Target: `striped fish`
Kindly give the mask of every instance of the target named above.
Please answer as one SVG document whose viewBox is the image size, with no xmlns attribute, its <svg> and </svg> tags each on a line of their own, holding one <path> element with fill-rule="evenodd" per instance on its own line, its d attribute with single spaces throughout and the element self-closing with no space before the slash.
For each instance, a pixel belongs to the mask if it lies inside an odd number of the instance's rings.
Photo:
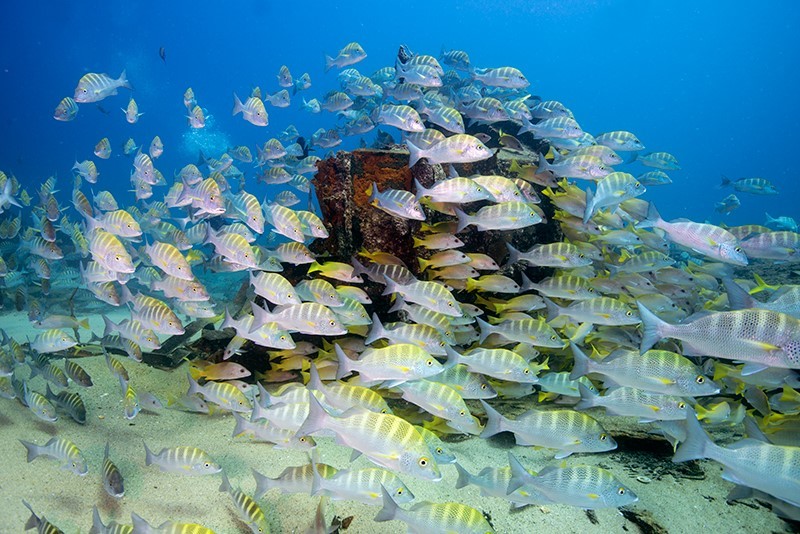
<svg viewBox="0 0 800 534">
<path fill-rule="evenodd" d="M 377 413 L 369 411 L 349 411 L 341 417 L 333 416 L 323 408 L 315 396 L 311 395 L 309 399 L 309 416 L 297 431 L 298 435 L 312 434 L 321 430 L 331 430 L 337 437 L 337 442 L 348 446 L 362 453 L 375 463 L 388 469 L 435 481 L 441 480 L 442 476 L 421 435 L 405 420 L 394 415 Z"/>
<path fill-rule="evenodd" d="M 43 456 L 52 458 L 61 462 L 63 468 L 81 476 L 88 474 L 88 467 L 85 459 L 82 453 L 74 443 L 66 439 L 54 437 L 49 440 L 46 444 L 42 446 L 22 440 L 18 440 L 23 444 L 27 450 L 27 462 L 31 462 L 38 457 Z"/>
<path fill-rule="evenodd" d="M 252 497 L 238 489 L 232 488 L 226 475 L 223 470 L 222 475 L 222 482 L 219 488 L 219 492 L 228 492 L 241 519 L 249 526 L 253 533 L 260 534 L 270 534 L 270 529 L 263 511 Z"/>
<path fill-rule="evenodd" d="M 414 499 L 414 495 L 398 476 L 391 472 L 381 468 L 343 469 L 327 477 L 323 477 L 316 469 L 316 465 L 312 460 L 314 469 L 311 496 L 327 496 L 334 500 L 351 500 L 371 504 L 378 504 L 381 494 L 381 488 L 385 488 L 399 503 L 408 503 Z"/>
<path fill-rule="evenodd" d="M 145 443 L 144 445 L 146 454 L 145 462 L 147 466 L 156 465 L 162 471 L 194 476 L 215 474 L 221 471 L 221 467 L 205 452 L 199 448 L 186 446 L 180 446 L 162 449 L 158 454 L 154 454 Z"/>
<path fill-rule="evenodd" d="M 118 499 L 124 497 L 124 481 L 121 473 L 115 464 L 111 460 L 109 456 L 110 445 L 108 441 L 107 441 L 104 453 L 102 468 L 103 485 L 106 491 L 110 496 Z"/>
<path fill-rule="evenodd" d="M 401 398 L 420 407 L 432 415 L 446 419 L 449 426 L 463 433 L 476 435 L 480 433 L 481 428 L 476 418 L 472 415 L 461 396 L 452 388 L 443 383 L 421 379 L 400 384 L 398 387 L 403 393 Z"/>
<path fill-rule="evenodd" d="M 185 330 L 180 320 L 170 308 L 162 301 L 153 297 L 138 294 L 128 300 L 133 303 L 132 318 L 139 321 L 144 326 L 151 329 L 158 334 L 175 335 L 183 334 Z"/>
<path fill-rule="evenodd" d="M 440 373 L 445 368 L 426 351 L 417 345 L 402 343 L 378 349 L 370 348 L 364 351 L 358 360 L 349 359 L 339 345 L 335 343 L 335 351 L 338 357 L 337 380 L 349 375 L 354 371 L 358 372 L 362 382 L 367 383 L 382 381 L 390 381 L 392 386 L 411 380 L 415 380 Z"/>
<path fill-rule="evenodd" d="M 541 470 L 534 476 L 527 470 L 509 452 L 509 457 L 512 476 L 508 489 L 510 491 L 529 486 L 554 502 L 589 509 L 624 506 L 636 502 L 639 498 L 632 490 L 618 480 L 611 472 L 596 466 L 585 465 L 560 467 L 548 466 Z"/>
<path fill-rule="evenodd" d="M 481 437 L 486 438 L 503 431 L 513 432 L 518 445 L 527 446 L 539 446 L 557 450 L 555 458 L 560 459 L 578 452 L 602 452 L 615 449 L 617 445 L 615 441 L 596 420 L 585 414 L 570 410 L 530 410 L 512 420 L 507 419 L 481 399 L 488 418 Z"/>
<path fill-rule="evenodd" d="M 395 520 L 401 520 L 408 525 L 409 531 L 422 532 L 457 532 L 461 534 L 491 534 L 495 532 L 480 510 L 455 502 L 438 503 L 428 502 L 419 502 L 407 510 L 400 508 L 386 489 L 382 488 L 383 507 L 373 520 L 379 522 Z"/>
<path fill-rule="evenodd" d="M 511 201 L 485 206 L 472 215 L 467 214 L 459 209 L 455 210 L 458 220 L 457 233 L 468 226 L 473 225 L 480 231 L 495 230 L 510 230 L 523 228 L 541 223 L 543 219 L 535 205 L 520 201 Z"/>
<path fill-rule="evenodd" d="M 96 73 L 88 73 L 81 77 L 75 90 L 74 97 L 75 102 L 84 103 L 98 102 L 109 96 L 116 95 L 118 88 L 123 87 L 133 89 L 126 77 L 126 72 L 124 69 L 119 78 L 115 79 L 104 73 L 100 74 Z"/>
<path fill-rule="evenodd" d="M 64 390 L 56 394 L 51 390 L 49 384 L 47 384 L 45 397 L 52 403 L 68 413 L 73 420 L 80 424 L 85 424 L 86 420 L 86 408 L 82 399 L 78 393 L 68 391 Z"/>
<path fill-rule="evenodd" d="M 17 393 L 17 398 L 21 398 L 26 406 L 39 418 L 48 422 L 55 422 L 58 418 L 55 407 L 42 395 L 32 390 L 28 389 L 27 383 L 22 383 L 22 394 Z"/>
<path fill-rule="evenodd" d="M 78 111 L 78 107 L 74 99 L 70 97 L 64 97 L 57 106 L 54 112 L 54 119 L 60 121 L 66 122 L 74 120 L 76 118 Z"/>
<path fill-rule="evenodd" d="M 192 523 L 183 523 L 170 520 L 166 521 L 156 528 L 151 525 L 136 513 L 132 512 L 131 517 L 134 533 L 151 533 L 156 532 L 163 533 L 186 534 L 215 534 L 214 531 L 201 525 Z"/>
<path fill-rule="evenodd" d="M 93 259 L 104 267 L 112 271 L 120 273 L 133 273 L 135 270 L 132 259 L 124 246 L 115 235 L 100 228 L 96 228 L 89 236 L 89 249 Z"/>
</svg>

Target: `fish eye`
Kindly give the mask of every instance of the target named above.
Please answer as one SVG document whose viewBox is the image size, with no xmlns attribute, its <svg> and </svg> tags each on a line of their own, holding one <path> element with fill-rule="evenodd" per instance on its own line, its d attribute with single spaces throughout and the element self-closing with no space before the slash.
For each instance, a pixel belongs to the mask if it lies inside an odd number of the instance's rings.
<svg viewBox="0 0 800 534">
<path fill-rule="evenodd" d="M 552 335 L 550 339 L 554 341 L 558 339 L 558 336 L 556 335 Z"/>
<path fill-rule="evenodd" d="M 425 457 L 423 457 L 419 459 L 418 463 L 420 467 L 427 467 L 429 462 L 427 458 Z"/>
<path fill-rule="evenodd" d="M 642 185 L 638 182 L 636 182 L 634 186 L 634 187 L 638 188 Z"/>
<path fill-rule="evenodd" d="M 617 490 L 617 493 L 620 495 L 624 495 L 626 492 L 625 488 L 621 487 Z"/>
<path fill-rule="evenodd" d="M 678 405 L 679 409 L 684 409 L 686 407 L 686 403 L 684 402 L 680 402 Z"/>
<path fill-rule="evenodd" d="M 336 326 L 336 321 L 332 320 L 331 320 L 329 324 L 333 327 Z"/>
<path fill-rule="evenodd" d="M 481 390 L 485 390 L 487 389 L 487 385 L 485 384 L 481 384 L 480 387 Z"/>
<path fill-rule="evenodd" d="M 583 259 L 584 257 L 585 259 L 585 255 L 582 253 L 580 253 L 579 256 L 579 258 Z"/>
<path fill-rule="evenodd" d="M 590 293 L 594 293 L 595 289 L 594 291 L 594 288 L 588 288 L 588 292 Z"/>
<path fill-rule="evenodd" d="M 396 491 L 397 496 L 398 495 L 402 495 L 403 494 L 403 490 L 402 488 L 398 488 Z"/>
<path fill-rule="evenodd" d="M 210 468 L 211 466 L 209 462 L 204 462 L 203 466 L 206 468 Z"/>
<path fill-rule="evenodd" d="M 629 309 L 627 312 L 626 310 L 626 316 L 630 317 L 631 315 L 632 317 L 632 313 Z"/>
<path fill-rule="evenodd" d="M 453 307 L 453 303 L 452 302 L 448 302 L 447 305 L 447 306 L 452 308 Z"/>
<path fill-rule="evenodd" d="M 281 335 L 279 339 L 281 340 L 279 341 L 284 341 L 286 340 L 286 336 L 285 335 Z"/>
<path fill-rule="evenodd" d="M 433 365 L 433 361 L 434 360 L 430 359 L 426 361 L 426 365 L 430 367 L 431 366 Z"/>
<path fill-rule="evenodd" d="M 527 375 L 528 374 L 530 374 L 530 370 L 531 369 L 527 368 L 523 370 L 523 373 Z"/>
<path fill-rule="evenodd" d="M 695 380 L 697 384 L 703 384 L 705 381 L 705 377 L 701 375 L 700 375 Z"/>
<path fill-rule="evenodd" d="M 742 251 L 741 247 L 737 247 L 733 250 L 736 252 L 740 252 Z"/>
<path fill-rule="evenodd" d="M 606 441 L 607 439 L 607 435 L 604 433 L 599 436 L 600 441 Z"/>
<path fill-rule="evenodd" d="M 445 347 L 446 343 L 444 341 L 440 341 L 439 344 L 440 347 Z"/>
</svg>

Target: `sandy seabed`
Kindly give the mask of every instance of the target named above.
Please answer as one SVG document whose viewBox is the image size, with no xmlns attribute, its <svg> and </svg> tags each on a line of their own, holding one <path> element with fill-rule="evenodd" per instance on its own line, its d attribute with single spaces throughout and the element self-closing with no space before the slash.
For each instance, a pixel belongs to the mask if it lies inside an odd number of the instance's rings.
<svg viewBox="0 0 800 534">
<path fill-rule="evenodd" d="M 136 512 L 155 526 L 167 520 L 199 523 L 220 533 L 250 532 L 240 519 L 228 494 L 219 492 L 220 476 L 188 477 L 159 471 L 155 466 L 145 467 L 144 441 L 154 451 L 180 445 L 199 447 L 209 453 L 225 470 L 233 485 L 251 494 L 256 488 L 251 469 L 276 478 L 285 467 L 309 463 L 305 451 L 274 449 L 270 444 L 252 443 L 230 437 L 236 420 L 230 414 L 200 415 L 164 408 L 156 413 L 143 411 L 131 422 L 124 417 L 119 385 L 109 372 L 103 357 L 80 358 L 79 362 L 95 381 L 92 388 L 69 387 L 80 392 L 87 409 L 87 423 L 80 426 L 63 413 L 55 424 L 41 421 L 15 400 L 0 400 L 0 450 L 4 451 L 0 469 L 0 533 L 22 532 L 29 513 L 20 501 L 27 500 L 37 512 L 68 533 L 88 533 L 92 523 L 92 507 L 97 505 L 104 522 L 130 523 L 130 512 Z M 630 508 L 673 533 L 718 532 L 792 532 L 791 527 L 766 508 L 750 500 L 746 504 L 726 504 L 725 497 L 732 485 L 722 480 L 720 465 L 707 461 L 700 463 L 707 474 L 704 480 L 677 479 L 668 474 L 659 480 L 637 479 L 629 464 L 619 464 L 613 453 L 574 455 L 567 459 L 568 464 L 603 464 L 640 496 Z M 478 508 L 488 515 L 497 533 L 561 532 L 572 533 L 640 532 L 640 528 L 615 509 L 600 509 L 592 519 L 584 510 L 562 505 L 530 506 L 511 513 L 505 500 L 482 496 L 475 486 L 455 490 L 456 470 L 453 465 L 443 465 L 444 478 L 439 484 L 401 476 L 418 501 L 456 501 Z M 274 533 L 305 532 L 312 525 L 319 498 L 296 494 L 283 494 L 273 488 L 259 501 Z M 82 478 L 59 468 L 58 462 L 44 457 L 26 464 L 26 453 L 18 438 L 44 445 L 53 435 L 71 440 L 82 450 L 89 464 L 89 473 Z M 187 391 L 186 364 L 168 372 L 124 359 L 135 390 L 148 391 L 164 401 L 170 395 L 177 396 Z M 326 518 L 354 516 L 347 533 L 403 533 L 403 522 L 374 523 L 372 519 L 380 508 L 350 501 L 331 501 L 326 510 Z M 468 472 L 476 473 L 488 465 L 498 467 L 507 465 L 507 451 L 489 440 L 474 438 L 448 445 Z M 106 440 L 111 444 L 111 457 L 124 475 L 126 495 L 118 501 L 107 495 L 102 486 L 101 467 Z M 350 467 L 350 450 L 324 438 L 317 438 L 320 460 L 341 469 Z M 4 314 L 0 321 L 6 332 L 21 342 L 36 335 L 23 313 Z M 510 450 L 530 469 L 537 470 L 554 461 L 550 452 L 516 446 Z M 39 376 L 30 381 L 33 389 L 44 393 L 45 383 Z M 101 334 L 102 319 L 92 315 L 91 327 Z M 361 456 L 352 467 L 367 467 L 373 465 Z M 593 410 L 591 415 L 604 419 Z"/>
</svg>

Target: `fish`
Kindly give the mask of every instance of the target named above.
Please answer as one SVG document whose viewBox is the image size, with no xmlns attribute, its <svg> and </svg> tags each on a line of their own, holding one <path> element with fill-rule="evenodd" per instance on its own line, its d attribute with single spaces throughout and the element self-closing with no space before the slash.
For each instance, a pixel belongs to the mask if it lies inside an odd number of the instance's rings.
<svg viewBox="0 0 800 534">
<path fill-rule="evenodd" d="M 58 121 L 69 122 L 75 119 L 78 113 L 78 107 L 75 100 L 70 97 L 65 97 L 58 104 L 54 112 L 54 119 Z"/>
<path fill-rule="evenodd" d="M 36 528 L 39 533 L 50 534 L 64 534 L 64 532 L 52 523 L 51 523 L 43 516 L 38 516 L 34 511 L 31 505 L 23 499 L 22 503 L 32 514 L 25 524 L 25 531 Z"/>
<path fill-rule="evenodd" d="M 254 534 L 269 534 L 270 528 L 264 513 L 255 500 L 247 494 L 238 489 L 234 489 L 231 485 L 224 471 L 221 471 L 222 482 L 219 488 L 219 492 L 225 492 L 229 494 L 236 508 L 240 518 L 245 522 Z"/>
<path fill-rule="evenodd" d="M 124 487 L 124 481 L 121 473 L 117 467 L 110 459 L 109 454 L 110 446 L 107 440 L 104 454 L 102 468 L 103 486 L 107 493 L 112 497 L 119 499 L 123 497 L 125 492 Z"/>
<path fill-rule="evenodd" d="M 733 187 L 736 191 L 758 195 L 775 195 L 780 193 L 775 186 L 769 181 L 763 178 L 756 177 L 750 178 L 741 178 L 733 181 L 724 176 L 723 175 L 720 188 L 729 187 Z"/>
<path fill-rule="evenodd" d="M 194 476 L 210 475 L 218 473 L 223 469 L 204 451 L 196 447 L 180 446 L 169 448 L 163 448 L 158 454 L 154 454 L 145 443 L 144 446 L 146 455 L 145 462 L 145 466 L 156 465 L 161 471 Z"/>
<path fill-rule="evenodd" d="M 327 72 L 333 68 L 343 68 L 358 63 L 367 57 L 366 53 L 359 43 L 355 42 L 351 42 L 339 51 L 336 57 L 325 56 L 325 72 Z"/>
<path fill-rule="evenodd" d="M 373 182 L 366 192 L 369 198 L 369 203 L 385 212 L 402 218 L 414 220 L 425 220 L 425 215 L 420 204 L 411 193 L 406 191 L 393 189 L 386 189 L 383 192 L 379 191 L 377 184 Z"/>
<path fill-rule="evenodd" d="M 88 466 L 83 454 L 75 444 L 67 439 L 54 437 L 49 440 L 45 445 L 40 445 L 22 440 L 18 440 L 27 449 L 27 462 L 29 463 L 39 457 L 49 457 L 59 461 L 64 469 L 68 470 L 80 476 L 85 476 L 88 472 Z"/>
<path fill-rule="evenodd" d="M 333 431 L 339 443 L 350 447 L 363 454 L 376 464 L 399 473 L 409 474 L 423 479 L 435 481 L 441 480 L 442 475 L 422 437 L 407 421 L 394 415 L 377 413 L 365 410 L 351 410 L 339 416 L 331 415 L 319 402 L 313 394 L 309 398 L 309 415 L 297 431 L 298 435 L 307 435 L 323 430 Z"/>
<path fill-rule="evenodd" d="M 574 380 L 591 373 L 601 375 L 608 386 L 616 385 L 636 388 L 665 395 L 682 396 L 708 396 L 720 392 L 720 386 L 701 372 L 699 368 L 684 356 L 671 351 L 649 350 L 641 354 L 634 350 L 618 349 L 600 361 L 591 360 L 575 343 L 571 344 L 574 360 L 573 369 L 569 376 Z"/>
<path fill-rule="evenodd" d="M 781 446 L 772 444 L 751 436 L 728 447 L 719 446 L 711 440 L 700 425 L 693 412 L 686 417 L 687 436 L 677 449 L 672 460 L 677 463 L 704 458 L 711 459 L 723 465 L 723 478 L 748 487 L 765 492 L 794 506 L 800 506 L 800 479 L 798 455 L 800 455 L 800 448 L 793 446 Z M 768 471 L 771 476 L 763 476 Z"/>
<path fill-rule="evenodd" d="M 714 209 L 719 213 L 724 214 L 728 214 L 737 209 L 741 206 L 741 202 L 735 194 L 731 194 L 726 197 L 721 201 L 714 204 Z"/>
<path fill-rule="evenodd" d="M 595 466 L 584 465 L 559 467 L 555 466 L 548 466 L 533 475 L 509 452 L 509 460 L 512 474 L 508 489 L 513 490 L 523 487 L 530 486 L 553 502 L 572 505 L 590 510 L 609 507 L 616 508 L 637 502 L 638 497 L 631 489 L 621 482 L 608 470 Z"/>
<path fill-rule="evenodd" d="M 480 437 L 490 437 L 500 432 L 507 431 L 514 433 L 517 445 L 526 446 L 538 446 L 556 450 L 555 458 L 560 459 L 579 452 L 601 452 L 616 449 L 617 443 L 596 420 L 582 413 L 571 410 L 554 410 L 548 411 L 532 409 L 519 416 L 514 420 L 507 419 L 483 400 L 480 400 L 488 419 Z"/>
<path fill-rule="evenodd" d="M 168 533 L 215 534 L 214 531 L 201 525 L 193 523 L 183 523 L 170 520 L 166 521 L 156 528 L 151 526 L 148 522 L 134 512 L 131 512 L 131 518 L 133 525 L 133 533 Z"/>
<path fill-rule="evenodd" d="M 128 104 L 127 108 L 122 108 L 123 113 L 125 113 L 126 117 L 126 121 L 131 124 L 135 124 L 138 120 L 143 114 L 138 112 L 138 106 L 134 99 L 131 97 Z"/>
<path fill-rule="evenodd" d="M 50 388 L 49 384 L 47 384 L 45 398 L 52 403 L 68 413 L 73 420 L 80 424 L 86 424 L 86 408 L 84 403 L 79 394 L 65 390 L 55 394 Z M 36 403 L 32 398 L 31 402 Z"/>
<path fill-rule="evenodd" d="M 159 46 L 159 56 L 165 64 L 166 62 L 166 51 L 165 47 L 161 46 L 160 48 Z"/>
<path fill-rule="evenodd" d="M 94 154 L 98 157 L 102 159 L 108 159 L 112 152 L 111 146 L 109 141 L 106 136 L 95 145 Z"/>
<path fill-rule="evenodd" d="M 81 77 L 75 90 L 74 101 L 78 103 L 88 103 L 100 101 L 110 96 L 116 95 L 118 88 L 123 87 L 132 90 L 133 88 L 127 78 L 125 69 L 118 78 L 114 79 L 106 74 L 88 73 Z"/>
<path fill-rule="evenodd" d="M 410 153 L 409 167 L 413 167 L 419 159 L 426 158 L 430 164 L 443 163 L 466 163 L 484 160 L 490 158 L 494 153 L 479 140 L 473 136 L 465 134 L 457 134 L 451 136 L 427 149 L 419 148 L 410 141 L 405 141 Z"/>
<path fill-rule="evenodd" d="M 650 203 L 648 208 L 647 217 L 636 225 L 637 228 L 657 228 L 665 232 L 668 239 L 674 243 L 684 246 L 698 253 L 719 261 L 736 265 L 744 266 L 748 264 L 747 256 L 741 248 L 739 241 L 731 234 L 722 228 L 710 224 L 687 221 L 668 222 L 663 220 L 654 204 Z"/>
<path fill-rule="evenodd" d="M 397 503 L 384 487 L 381 487 L 383 507 L 373 520 L 377 522 L 400 520 L 408 525 L 409 531 L 450 532 L 457 532 L 467 534 L 487 534 L 496 532 L 480 510 L 455 502 L 438 503 L 430 502 L 419 502 L 407 510 L 399 507 Z"/>
<path fill-rule="evenodd" d="M 713 312 L 682 324 L 671 324 L 660 319 L 642 304 L 637 302 L 643 326 L 643 334 L 639 352 L 644 353 L 662 338 L 667 337 L 682 341 L 684 354 L 701 354 L 717 358 L 738 360 L 747 362 L 743 374 L 751 374 L 767 367 L 800 369 L 800 320 L 781 313 L 762 309 L 752 309 L 723 312 Z"/>
</svg>

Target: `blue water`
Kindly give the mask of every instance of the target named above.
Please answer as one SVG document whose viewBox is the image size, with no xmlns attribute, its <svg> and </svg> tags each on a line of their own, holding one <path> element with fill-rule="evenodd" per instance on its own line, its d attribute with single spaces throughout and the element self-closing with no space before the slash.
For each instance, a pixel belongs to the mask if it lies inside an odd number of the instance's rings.
<svg viewBox="0 0 800 534">
<path fill-rule="evenodd" d="M 245 97 L 256 84 L 267 94 L 280 90 L 275 75 L 284 63 L 296 78 L 309 71 L 313 86 L 298 96 L 320 97 L 337 85 L 335 72 L 324 74 L 324 53 L 333 55 L 349 41 L 360 41 L 369 56 L 356 67 L 366 75 L 392 63 L 399 43 L 406 43 L 415 52 L 437 55 L 442 46 L 467 50 L 475 66 L 517 66 L 532 82 L 531 93 L 566 103 L 584 129 L 594 134 L 617 129 L 633 131 L 650 150 L 672 152 L 684 168 L 670 173 L 675 184 L 651 189 L 645 198 L 655 200 L 663 215 L 737 224 L 763 222 L 763 213 L 796 215 L 796 132 L 800 122 L 800 105 L 796 96 L 800 51 L 796 38 L 800 25 L 800 3 L 783 1 L 761 8 L 749 2 L 695 2 L 579 1 L 548 2 L 508 1 L 500 3 L 469 0 L 457 2 L 349 2 L 344 4 L 313 2 L 239 2 L 224 6 L 217 2 L 55 2 L 6 5 L 3 9 L 0 55 L 0 118 L 4 136 L 0 148 L 0 170 L 13 173 L 25 184 L 37 184 L 50 175 L 68 178 L 73 161 L 93 158 L 93 146 L 102 136 L 109 136 L 115 152 L 110 161 L 99 161 L 100 187 L 120 194 L 128 188 L 130 160 L 122 155 L 121 146 L 129 136 L 146 149 L 154 135 L 160 135 L 167 149 L 156 165 L 167 177 L 186 163 L 196 161 L 198 147 L 215 156 L 230 145 L 262 143 L 293 123 L 307 139 L 316 128 L 335 125 L 333 114 L 311 115 L 299 110 L 299 97 L 286 110 L 268 106 L 270 126 L 259 129 L 231 115 L 233 91 Z M 126 68 L 143 118 L 135 125 L 126 124 L 120 108 L 127 106 L 128 90 L 100 103 L 111 115 L 100 113 L 93 104 L 81 105 L 77 120 L 59 124 L 51 115 L 62 97 L 71 96 L 80 77 L 91 70 L 116 76 Z M 743 207 L 724 218 L 714 212 L 712 204 L 733 191 L 717 189 L 722 173 L 731 178 L 760 176 L 772 181 L 782 194 L 765 198 L 739 193 Z M 213 116 L 213 125 L 188 140 L 182 94 L 191 85 L 200 104 Z M 357 146 L 358 138 L 345 138 L 344 149 Z M 166 64 L 158 56 L 160 46 L 166 48 Z"/>
</svg>

